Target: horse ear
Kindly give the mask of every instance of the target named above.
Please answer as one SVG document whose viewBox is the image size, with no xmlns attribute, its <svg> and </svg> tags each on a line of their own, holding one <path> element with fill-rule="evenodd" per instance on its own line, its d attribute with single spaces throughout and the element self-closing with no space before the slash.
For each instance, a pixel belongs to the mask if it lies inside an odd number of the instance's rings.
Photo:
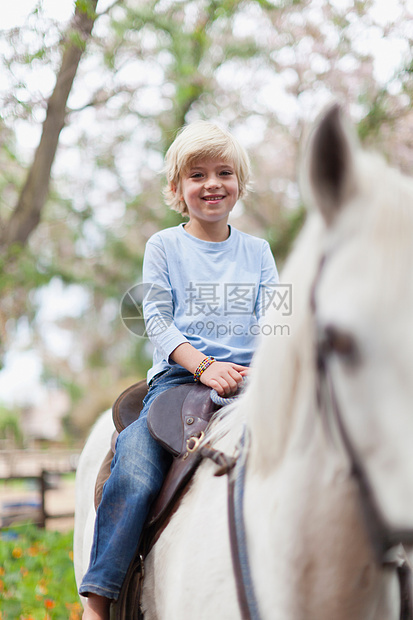
<svg viewBox="0 0 413 620">
<path fill-rule="evenodd" d="M 352 198 L 356 191 L 355 158 L 355 141 L 344 121 L 341 109 L 338 105 L 334 105 L 323 115 L 314 132 L 310 145 L 308 174 L 310 187 L 316 203 L 328 225 L 332 223 L 340 209 Z"/>
</svg>

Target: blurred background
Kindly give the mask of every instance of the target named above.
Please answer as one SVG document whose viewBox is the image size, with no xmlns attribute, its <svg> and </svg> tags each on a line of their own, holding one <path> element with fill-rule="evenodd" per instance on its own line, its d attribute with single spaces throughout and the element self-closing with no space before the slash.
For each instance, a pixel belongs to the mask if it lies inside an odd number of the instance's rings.
<svg viewBox="0 0 413 620">
<path fill-rule="evenodd" d="M 329 102 L 339 100 L 356 126 L 365 146 L 380 150 L 389 161 L 411 174 L 413 141 L 412 80 L 413 0 L 327 0 L 39 0 L 22 0 L 9 4 L 0 32 L 0 368 L 0 477 L 22 474 L 22 470 L 70 470 L 92 423 L 128 385 L 144 377 L 152 356 L 148 341 L 133 334 L 122 322 L 120 308 L 123 295 L 140 280 L 145 241 L 158 229 L 177 224 L 182 218 L 165 207 L 162 198 L 164 154 L 181 125 L 199 118 L 216 120 L 229 128 L 249 150 L 253 167 L 253 192 L 235 208 L 230 220 L 238 228 L 268 239 L 280 268 L 305 219 L 296 178 L 302 132 Z M 23 467 L 22 449 L 38 456 Z"/>
</svg>

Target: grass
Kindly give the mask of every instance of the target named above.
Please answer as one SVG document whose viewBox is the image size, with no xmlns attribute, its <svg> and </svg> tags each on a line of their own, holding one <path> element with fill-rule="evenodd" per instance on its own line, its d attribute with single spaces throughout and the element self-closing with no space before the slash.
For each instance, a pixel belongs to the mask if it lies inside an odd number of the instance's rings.
<svg viewBox="0 0 413 620">
<path fill-rule="evenodd" d="M 17 528 L 4 529 L 0 534 L 0 620 L 81 620 L 82 609 L 77 592 L 74 576 L 72 550 L 73 532 L 63 533 L 39 529 L 32 525 L 24 525 Z"/>
</svg>

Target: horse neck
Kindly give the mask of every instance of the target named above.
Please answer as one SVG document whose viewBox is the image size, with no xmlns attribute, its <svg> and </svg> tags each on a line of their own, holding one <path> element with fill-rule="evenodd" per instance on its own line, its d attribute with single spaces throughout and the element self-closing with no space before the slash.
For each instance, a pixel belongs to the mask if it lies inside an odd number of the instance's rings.
<svg viewBox="0 0 413 620">
<path fill-rule="evenodd" d="M 307 253 L 306 261 L 299 260 L 297 265 L 308 264 L 306 273 L 290 270 L 294 301 L 290 336 L 278 341 L 268 338 L 262 342 L 254 362 L 250 386 L 241 404 L 245 409 L 251 439 L 245 499 L 246 520 L 251 539 L 251 557 L 255 583 L 259 583 L 259 600 L 265 601 L 269 611 L 262 616 L 277 619 L 301 618 L 323 620 L 361 620 L 382 618 L 371 611 L 377 603 L 378 591 L 382 585 L 383 575 L 375 563 L 373 554 L 359 510 L 357 490 L 349 475 L 349 463 L 344 453 L 329 441 L 317 409 L 315 387 L 313 323 L 309 301 L 311 288 L 320 258 Z M 283 585 L 274 591 L 274 579 Z M 281 610 L 279 616 L 271 615 L 274 609 Z M 310 242 L 313 248 L 314 238 Z"/>
<path fill-rule="evenodd" d="M 260 443 L 261 449 L 268 450 L 268 454 L 260 453 L 252 433 L 251 462 L 247 464 L 247 477 L 245 493 L 245 513 L 250 545 L 252 571 L 258 588 L 257 598 L 263 602 L 263 617 L 275 620 L 346 620 L 387 619 L 394 618 L 388 608 L 388 591 L 385 585 L 387 579 L 376 563 L 359 507 L 358 489 L 350 476 L 349 463 L 342 449 L 330 441 L 316 407 L 314 392 L 314 380 L 307 368 L 297 368 L 296 385 L 290 383 L 295 398 L 285 398 L 284 404 L 290 403 L 291 422 L 285 426 L 275 425 L 285 434 L 283 450 L 279 450 L 277 460 L 271 459 L 271 440 L 266 448 Z M 377 602 L 383 592 L 382 608 L 387 610 L 383 616 L 377 613 Z M 277 404 L 283 406 L 283 401 L 277 398 Z M 279 610 L 279 615 L 274 617 L 274 609 Z"/>
<path fill-rule="evenodd" d="M 348 620 L 385 619 L 394 618 L 387 607 L 388 591 L 384 586 L 388 578 L 376 563 L 359 508 L 358 490 L 349 475 L 349 468 L 343 453 L 327 442 L 320 420 L 316 418 L 312 404 L 306 403 L 297 413 L 282 460 L 277 467 L 265 475 L 250 468 L 247 473 L 245 496 L 245 514 L 254 583 L 258 585 L 257 599 L 263 604 L 262 617 L 274 620 Z M 379 615 L 376 611 L 381 590 L 384 594 L 381 603 L 388 615 Z"/>
</svg>

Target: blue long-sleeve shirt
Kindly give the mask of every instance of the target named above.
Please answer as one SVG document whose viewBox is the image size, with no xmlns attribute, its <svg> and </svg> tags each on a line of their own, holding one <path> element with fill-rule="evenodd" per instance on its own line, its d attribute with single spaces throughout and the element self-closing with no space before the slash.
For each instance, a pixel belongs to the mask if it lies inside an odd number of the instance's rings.
<svg viewBox="0 0 413 620">
<path fill-rule="evenodd" d="M 206 355 L 211 355 L 221 361 L 229 361 L 249 366 L 256 344 L 255 340 L 260 330 L 259 324 L 263 317 L 273 288 L 278 284 L 278 273 L 268 242 L 231 228 L 229 237 L 223 242 L 208 242 L 189 235 L 182 224 L 154 234 L 147 242 L 143 266 L 143 282 L 147 291 L 143 305 L 147 333 L 154 346 L 153 365 L 147 376 L 148 383 L 155 375 L 174 364 L 169 355 L 182 343 L 187 342 Z"/>
</svg>

